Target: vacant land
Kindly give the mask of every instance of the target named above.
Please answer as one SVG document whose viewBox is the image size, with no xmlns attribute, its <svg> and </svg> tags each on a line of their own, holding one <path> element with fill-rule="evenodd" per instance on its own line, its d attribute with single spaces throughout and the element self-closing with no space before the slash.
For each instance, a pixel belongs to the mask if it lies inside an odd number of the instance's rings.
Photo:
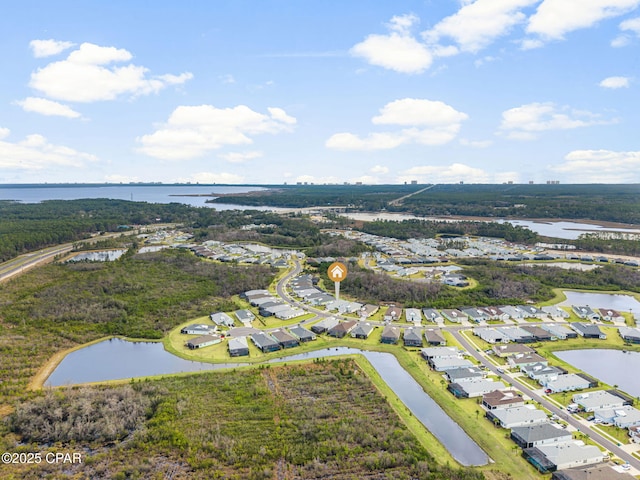
<svg viewBox="0 0 640 480">
<path fill-rule="evenodd" d="M 324 362 L 200 374 L 134 383 L 121 394 L 122 387 L 92 387 L 101 390 L 93 395 L 63 390 L 55 395 L 66 397 L 56 403 L 68 406 L 66 412 L 81 419 L 83 410 L 70 404 L 83 404 L 99 395 L 147 395 L 152 392 L 155 407 L 144 425 L 130 426 L 128 435 L 117 444 L 93 440 L 91 433 L 74 438 L 74 443 L 52 442 L 58 451 L 90 451 L 82 465 L 37 465 L 18 470 L 13 466 L 0 466 L 0 477 L 5 478 L 40 478 L 48 474 L 53 478 L 98 478 L 173 478 L 208 479 L 212 478 L 263 479 L 389 479 L 482 479 L 482 473 L 471 469 L 457 469 L 439 465 L 409 431 L 353 360 L 344 359 Z M 55 416 L 41 412 L 52 426 L 51 432 L 59 431 L 57 423 L 70 422 L 69 417 L 58 421 Z M 38 408 L 30 408 L 29 413 L 37 416 Z M 47 449 L 36 443 L 30 448 Z"/>
</svg>

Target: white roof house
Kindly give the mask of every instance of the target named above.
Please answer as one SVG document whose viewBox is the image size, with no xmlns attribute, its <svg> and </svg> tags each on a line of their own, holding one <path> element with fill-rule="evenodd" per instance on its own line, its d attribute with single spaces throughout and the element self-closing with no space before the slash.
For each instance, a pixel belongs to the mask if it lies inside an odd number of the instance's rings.
<svg viewBox="0 0 640 480">
<path fill-rule="evenodd" d="M 622 398 L 603 390 L 596 391 L 572 395 L 572 401 L 584 408 L 585 411 L 592 412 L 598 409 L 622 407 L 625 402 Z"/>
<path fill-rule="evenodd" d="M 491 419 L 496 419 L 502 428 L 510 428 L 541 423 L 548 421 L 547 416 L 543 411 L 536 409 L 533 405 L 527 404 L 528 405 L 514 407 L 503 409 L 495 409 L 487 412 L 487 417 Z"/>
<path fill-rule="evenodd" d="M 604 423 L 611 423 L 620 428 L 627 428 L 640 425 L 640 411 L 631 406 L 625 405 L 624 406 L 613 408 L 598 409 L 593 412 L 596 419 L 598 419 Z"/>
<path fill-rule="evenodd" d="M 223 312 L 219 312 L 210 315 L 211 320 L 217 325 L 223 325 L 229 327 L 233 327 L 234 325 L 234 320 L 227 314 Z"/>
<path fill-rule="evenodd" d="M 555 465 L 558 470 L 579 466 L 583 466 L 596 463 L 602 462 L 604 458 L 603 452 L 597 447 L 590 445 L 581 445 L 575 442 L 569 442 L 551 445 L 541 445 L 536 447 L 549 461 Z"/>
<path fill-rule="evenodd" d="M 589 388 L 590 384 L 590 381 L 576 374 L 572 374 L 559 375 L 556 379 L 552 379 L 543 383 L 544 387 L 551 390 L 552 393 L 580 390 Z"/>
</svg>

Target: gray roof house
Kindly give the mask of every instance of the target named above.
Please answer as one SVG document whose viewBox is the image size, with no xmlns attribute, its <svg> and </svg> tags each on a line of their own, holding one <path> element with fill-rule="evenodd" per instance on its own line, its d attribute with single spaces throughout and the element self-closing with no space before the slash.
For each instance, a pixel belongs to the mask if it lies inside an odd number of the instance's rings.
<svg viewBox="0 0 640 480">
<path fill-rule="evenodd" d="M 425 339 L 429 345 L 442 346 L 446 345 L 446 340 L 443 336 L 441 330 L 431 328 L 427 328 L 424 332 Z"/>
<path fill-rule="evenodd" d="M 589 306 L 582 306 L 572 305 L 572 310 L 578 317 L 582 319 L 586 319 L 592 321 L 597 321 L 601 320 L 600 314 L 595 311 Z"/>
<path fill-rule="evenodd" d="M 436 309 L 430 308 L 423 308 L 422 312 L 427 321 L 430 321 L 436 323 L 441 323 L 445 320 L 444 319 L 440 313 Z"/>
<path fill-rule="evenodd" d="M 521 344 L 510 344 L 508 345 L 498 345 L 493 348 L 494 353 L 499 357 L 505 358 L 513 355 L 522 354 L 526 354 L 535 353 L 535 350 L 525 345 Z"/>
<path fill-rule="evenodd" d="M 420 309 L 414 308 L 406 308 L 404 314 L 405 312 L 405 318 L 407 322 L 412 323 L 420 324 L 422 319 L 422 315 Z"/>
<path fill-rule="evenodd" d="M 621 338 L 625 341 L 631 343 L 640 343 L 640 328 L 619 327 L 618 332 Z"/>
<path fill-rule="evenodd" d="M 557 339 L 562 340 L 570 338 L 577 338 L 577 333 L 573 330 L 564 325 L 550 324 L 543 324 L 539 327 L 550 333 L 552 337 L 552 340 Z"/>
<path fill-rule="evenodd" d="M 486 415 L 489 420 L 496 422 L 503 428 L 511 429 L 511 428 L 542 423 L 547 421 L 547 415 L 542 411 L 537 409 L 531 404 L 503 409 L 496 409 L 487 411 Z"/>
<path fill-rule="evenodd" d="M 517 326 L 507 326 L 503 327 L 497 327 L 496 329 L 512 342 L 519 343 L 529 343 L 535 341 L 535 337 L 529 332 Z"/>
<path fill-rule="evenodd" d="M 506 389 L 505 385 L 501 382 L 491 380 L 483 379 L 481 380 L 471 381 L 456 383 L 450 383 L 448 386 L 448 390 L 458 398 L 472 398 L 479 397 L 495 390 Z"/>
<path fill-rule="evenodd" d="M 531 463 L 542 473 L 546 473 L 569 468 L 599 463 L 603 461 L 605 455 L 597 447 L 590 445 L 581 445 L 575 442 L 566 442 L 529 448 L 524 450 L 523 456 Z"/>
<path fill-rule="evenodd" d="M 351 337 L 355 338 L 364 339 L 368 338 L 371 333 L 373 332 L 374 328 L 370 323 L 366 322 L 358 322 L 357 324 L 350 332 Z"/>
<path fill-rule="evenodd" d="M 236 317 L 240 322 L 244 324 L 244 325 L 249 324 L 254 320 L 255 320 L 255 315 L 250 310 L 244 309 L 239 309 L 241 310 L 236 310 L 234 313 Z"/>
<path fill-rule="evenodd" d="M 621 428 L 627 428 L 636 426 L 640 426 L 640 410 L 628 405 L 620 406 L 622 407 L 598 409 L 593 412 L 596 419 L 601 421 L 603 423 L 609 423 Z"/>
<path fill-rule="evenodd" d="M 473 334 L 490 344 L 501 343 L 505 341 L 508 341 L 502 333 L 496 329 L 491 327 L 481 327 L 479 328 L 473 328 L 472 330 Z"/>
<path fill-rule="evenodd" d="M 521 370 L 525 375 L 543 385 L 546 382 L 557 379 L 560 376 L 566 373 L 566 371 L 558 367 L 540 363 L 535 363 L 535 364 L 523 366 Z"/>
<path fill-rule="evenodd" d="M 475 366 L 472 367 L 450 370 L 445 370 L 445 374 L 449 382 L 456 383 L 461 383 L 471 381 L 475 381 L 484 378 L 484 374 L 482 370 Z"/>
<path fill-rule="evenodd" d="M 454 357 L 450 357 L 446 358 L 432 358 L 427 361 L 435 371 L 444 371 L 453 369 L 458 368 L 468 368 L 474 366 L 474 364 L 468 360 L 462 358 Z"/>
<path fill-rule="evenodd" d="M 578 467 L 556 471 L 552 475 L 551 480 L 635 480 L 636 477 L 628 473 L 618 471 L 608 465 L 593 465 L 586 467 Z"/>
<path fill-rule="evenodd" d="M 201 324 L 192 324 L 182 328 L 181 331 L 182 334 L 197 335 L 207 335 L 215 332 L 215 328 L 213 325 Z"/>
<path fill-rule="evenodd" d="M 339 323 L 338 319 L 334 317 L 327 317 L 310 327 L 311 331 L 317 334 L 325 333 Z"/>
<path fill-rule="evenodd" d="M 536 341 L 549 341 L 553 340 L 553 335 L 546 330 L 538 326 L 534 325 L 526 325 L 521 327 L 524 330 L 528 332 L 533 336 Z"/>
<path fill-rule="evenodd" d="M 554 379 L 549 380 L 543 383 L 543 386 L 547 389 L 551 390 L 551 393 L 555 393 L 573 391 L 581 390 L 595 386 L 591 381 L 580 375 L 571 373 L 569 374 L 561 375 Z"/>
<path fill-rule="evenodd" d="M 448 346 L 442 347 L 434 347 L 424 348 L 421 350 L 421 354 L 424 359 L 429 360 L 435 358 L 462 358 L 462 351 L 456 347 Z"/>
<path fill-rule="evenodd" d="M 184 344 L 190 349 L 197 349 L 202 348 L 216 344 L 221 342 L 221 337 L 218 335 L 203 335 L 189 340 Z"/>
<path fill-rule="evenodd" d="M 509 314 L 504 312 L 498 307 L 485 307 L 481 309 L 488 315 L 489 319 L 490 320 L 508 321 L 510 317 Z"/>
<path fill-rule="evenodd" d="M 235 337 L 229 338 L 228 347 L 229 353 L 231 357 L 244 356 L 249 355 L 249 350 L 248 343 L 246 337 L 242 336 L 243 337 Z"/>
<path fill-rule="evenodd" d="M 295 325 L 297 326 L 289 327 L 289 331 L 301 342 L 306 342 L 316 340 L 316 334 L 309 330 L 299 325 Z"/>
<path fill-rule="evenodd" d="M 606 408 L 616 408 L 621 407 L 627 403 L 624 399 L 605 390 L 600 390 L 596 391 L 572 395 L 572 401 L 582 407 L 587 412 L 593 412 L 594 410 Z"/>
<path fill-rule="evenodd" d="M 211 320 L 217 325 L 223 325 L 229 327 L 233 327 L 234 325 L 234 320 L 227 314 L 223 312 L 217 312 L 219 313 L 214 313 L 210 315 Z"/>
<path fill-rule="evenodd" d="M 259 349 L 264 353 L 280 350 L 281 346 L 274 338 L 267 334 L 263 332 L 260 332 L 251 334 L 251 339 L 258 349 Z"/>
<path fill-rule="evenodd" d="M 500 307 L 503 312 L 508 314 L 511 318 L 515 320 L 524 319 L 525 317 L 525 312 L 521 309 L 519 307 L 507 305 L 505 306 Z"/>
<path fill-rule="evenodd" d="M 418 347 L 422 347 L 423 344 L 422 339 L 422 330 L 415 328 L 408 328 L 404 330 L 403 336 L 403 340 L 404 346 Z"/>
<path fill-rule="evenodd" d="M 466 315 L 459 310 L 455 309 L 444 309 L 441 311 L 443 317 L 450 322 L 459 323 L 467 318 Z"/>
<path fill-rule="evenodd" d="M 460 311 L 468 317 L 469 321 L 479 323 L 488 321 L 490 318 L 485 311 L 479 308 L 469 307 L 465 308 L 461 308 Z"/>
<path fill-rule="evenodd" d="M 399 341 L 401 330 L 399 327 L 390 325 L 385 326 L 381 335 L 381 343 L 391 344 L 395 344 Z"/>
<path fill-rule="evenodd" d="M 606 334 L 603 333 L 597 325 L 589 323 L 573 322 L 575 323 L 571 323 L 571 328 L 575 330 L 578 335 L 587 338 L 591 338 L 606 339 Z"/>
<path fill-rule="evenodd" d="M 546 422 L 535 425 L 531 425 L 513 428 L 511 432 L 511 438 L 516 444 L 522 448 L 529 448 L 537 446 L 572 441 L 572 433 L 553 424 Z"/>
<path fill-rule="evenodd" d="M 282 348 L 291 348 L 299 346 L 299 342 L 298 338 L 294 336 L 290 333 L 283 329 L 279 329 L 271 332 L 271 336 L 277 341 Z"/>
<path fill-rule="evenodd" d="M 570 314 L 563 309 L 558 306 L 545 306 L 540 309 L 544 312 L 552 319 L 556 321 L 570 318 Z"/>
<path fill-rule="evenodd" d="M 516 368 L 521 369 L 526 366 L 533 365 L 538 363 L 543 365 L 547 365 L 548 361 L 543 357 L 536 353 L 530 353 L 528 354 L 519 354 L 513 355 L 508 357 L 507 361 L 511 369 L 512 368 Z"/>
</svg>

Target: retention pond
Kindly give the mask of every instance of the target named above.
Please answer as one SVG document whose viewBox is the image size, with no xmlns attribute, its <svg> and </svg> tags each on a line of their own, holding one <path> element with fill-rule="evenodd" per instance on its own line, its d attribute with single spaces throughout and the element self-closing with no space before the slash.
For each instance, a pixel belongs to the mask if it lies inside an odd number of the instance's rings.
<svg viewBox="0 0 640 480">
<path fill-rule="evenodd" d="M 131 342 L 119 339 L 110 339 L 75 351 L 68 354 L 46 381 L 46 386 L 57 386 L 185 372 L 191 372 L 239 367 L 248 364 L 244 363 L 213 364 L 186 360 L 165 351 L 162 343 L 148 342 Z M 337 347 L 272 360 L 270 363 L 277 363 L 350 354 L 361 354 L 371 363 L 381 377 L 406 406 L 445 447 L 457 461 L 466 466 L 486 464 L 489 460 L 486 454 L 466 433 L 457 423 L 453 421 L 400 364 L 392 354 L 366 351 L 352 348 Z"/>
</svg>

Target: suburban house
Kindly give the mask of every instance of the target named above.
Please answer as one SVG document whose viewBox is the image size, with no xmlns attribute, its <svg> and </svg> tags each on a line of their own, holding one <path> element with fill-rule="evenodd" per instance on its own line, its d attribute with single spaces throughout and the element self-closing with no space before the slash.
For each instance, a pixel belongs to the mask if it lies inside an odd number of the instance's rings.
<svg viewBox="0 0 640 480">
<path fill-rule="evenodd" d="M 462 358 L 463 351 L 456 347 L 446 346 L 443 347 L 434 347 L 424 348 L 421 350 L 421 354 L 424 359 L 428 361 L 435 358 Z"/>
<path fill-rule="evenodd" d="M 634 343 L 640 343 L 640 328 L 619 327 L 618 331 L 620 336 L 625 342 Z"/>
<path fill-rule="evenodd" d="M 547 389 L 551 390 L 551 393 L 555 393 L 573 391 L 581 390 L 597 386 L 597 381 L 591 380 L 582 375 L 570 373 L 570 374 L 561 375 L 556 378 L 543 383 L 543 386 Z"/>
<path fill-rule="evenodd" d="M 553 472 L 551 480 L 635 480 L 634 476 L 628 473 L 618 471 L 608 465 L 594 465 L 586 467 L 578 467 L 560 470 Z"/>
<path fill-rule="evenodd" d="M 502 343 L 509 340 L 505 340 L 505 336 L 501 332 L 494 328 L 488 327 L 481 327 L 479 328 L 473 328 L 472 330 L 473 334 L 477 336 L 486 342 L 492 344 L 498 343 Z"/>
<path fill-rule="evenodd" d="M 532 465 L 542 473 L 548 473 L 573 467 L 599 463 L 603 461 L 605 455 L 597 447 L 590 445 L 581 445 L 575 442 L 566 442 L 557 444 L 545 445 L 525 449 L 523 455 Z"/>
<path fill-rule="evenodd" d="M 482 404 L 487 410 L 493 410 L 499 408 L 508 408 L 525 405 L 521 394 L 513 390 L 508 390 L 504 391 L 500 390 L 494 390 L 483 395 Z"/>
<path fill-rule="evenodd" d="M 601 320 L 601 316 L 595 311 L 588 306 L 580 306 L 572 305 L 572 311 L 581 319 L 593 321 L 597 321 Z"/>
<path fill-rule="evenodd" d="M 485 311 L 490 320 L 498 320 L 504 322 L 509 320 L 510 318 L 509 314 L 505 312 L 501 309 L 497 307 L 485 307 L 481 309 Z"/>
<path fill-rule="evenodd" d="M 430 308 L 423 308 L 422 312 L 427 321 L 430 321 L 436 323 L 441 323 L 445 320 L 444 319 L 440 313 L 436 309 Z"/>
<path fill-rule="evenodd" d="M 585 338 L 589 338 L 606 339 L 606 336 L 600 329 L 596 324 L 575 322 L 571 324 L 571 328 L 575 330 L 578 335 Z"/>
<path fill-rule="evenodd" d="M 564 325 L 543 324 L 539 327 L 548 332 L 552 335 L 552 340 L 557 339 L 563 340 L 570 338 L 577 338 L 577 334 L 575 331 Z"/>
<path fill-rule="evenodd" d="M 313 333 L 319 334 L 326 333 L 330 329 L 337 325 L 340 321 L 334 317 L 328 317 L 315 324 L 310 328 Z"/>
<path fill-rule="evenodd" d="M 283 329 L 279 329 L 271 332 L 271 336 L 275 339 L 282 348 L 291 348 L 299 346 L 299 342 L 298 338 L 294 336 L 290 333 Z"/>
<path fill-rule="evenodd" d="M 404 346 L 417 347 L 422 347 L 423 344 L 422 339 L 422 333 L 420 329 L 414 328 L 408 328 L 404 330 L 403 337 Z"/>
<path fill-rule="evenodd" d="M 493 351 L 498 357 L 505 358 L 514 355 L 523 355 L 528 354 L 535 353 L 535 350 L 525 345 L 521 344 L 510 344 L 508 345 L 500 345 L 493 347 Z"/>
<path fill-rule="evenodd" d="M 429 345 L 438 346 L 442 346 L 446 345 L 446 341 L 442 334 L 442 332 L 438 329 L 429 328 L 424 330 L 424 335 L 426 340 Z"/>
<path fill-rule="evenodd" d="M 399 341 L 401 330 L 399 327 L 390 325 L 385 326 L 381 335 L 381 343 L 390 344 L 395 344 Z"/>
<path fill-rule="evenodd" d="M 231 357 L 245 356 L 249 355 L 249 350 L 248 343 L 246 337 L 242 336 L 240 337 L 235 337 L 229 338 L 228 347 L 229 353 Z"/>
<path fill-rule="evenodd" d="M 497 330 L 503 334 L 509 341 L 516 343 L 530 343 L 535 341 L 535 337 L 529 332 L 520 327 L 516 326 L 509 326 L 505 327 L 497 327 Z"/>
<path fill-rule="evenodd" d="M 280 350 L 281 346 L 275 339 L 268 334 L 263 332 L 252 333 L 251 338 L 256 347 L 264 353 Z"/>
<path fill-rule="evenodd" d="M 555 321 L 564 320 L 570 318 L 570 314 L 563 309 L 557 306 L 545 306 L 540 309 L 544 312 Z"/>
<path fill-rule="evenodd" d="M 460 323 L 467 318 L 460 310 L 454 309 L 442 309 L 442 316 L 447 320 L 456 323 Z"/>
<path fill-rule="evenodd" d="M 542 385 L 546 382 L 557 379 L 558 377 L 567 373 L 564 369 L 554 366 L 538 363 L 522 367 L 521 370 L 523 374 L 536 381 Z"/>
<path fill-rule="evenodd" d="M 357 322 L 356 320 L 349 320 L 340 322 L 331 328 L 327 331 L 328 335 L 337 338 L 342 338 L 351 332 L 352 329 L 356 326 Z"/>
<path fill-rule="evenodd" d="M 422 315 L 420 309 L 414 308 L 408 308 L 406 309 L 405 310 L 405 318 L 408 323 L 414 323 L 419 325 L 420 324 L 422 319 Z"/>
<path fill-rule="evenodd" d="M 523 310 L 526 318 L 534 318 L 538 319 L 543 320 L 547 318 L 547 313 L 539 308 L 531 305 L 524 305 L 519 307 L 519 308 Z"/>
<path fill-rule="evenodd" d="M 401 318 L 402 312 L 402 308 L 394 306 L 389 306 L 384 314 L 383 320 L 386 321 L 397 321 Z"/>
<path fill-rule="evenodd" d="M 509 408 L 501 408 L 487 411 L 486 416 L 488 419 L 498 424 L 503 428 L 510 429 L 516 427 L 531 425 L 547 422 L 547 414 L 541 410 L 536 409 L 533 405 L 523 405 Z"/>
<path fill-rule="evenodd" d="M 513 428 L 510 435 L 512 440 L 519 446 L 524 449 L 538 446 L 572 441 L 572 433 L 560 427 L 550 423 L 546 422 L 539 424 Z"/>
<path fill-rule="evenodd" d="M 234 320 L 227 314 L 223 312 L 219 312 L 210 315 L 210 319 L 217 325 L 219 326 L 234 327 Z"/>
<path fill-rule="evenodd" d="M 374 328 L 370 323 L 364 322 L 358 322 L 358 324 L 352 329 L 350 333 L 351 337 L 361 339 L 367 339 L 372 332 L 373 332 Z"/>
<path fill-rule="evenodd" d="M 538 326 L 532 325 L 527 326 L 523 326 L 520 328 L 530 333 L 534 337 L 535 341 L 550 341 L 555 338 L 547 331 Z"/>
<path fill-rule="evenodd" d="M 640 426 L 633 426 L 628 428 L 630 438 L 633 443 L 640 443 Z"/>
<path fill-rule="evenodd" d="M 602 423 L 612 424 L 620 428 L 626 428 L 640 426 L 640 410 L 628 405 L 620 406 L 622 407 L 598 409 L 593 412 L 596 420 Z"/>
<path fill-rule="evenodd" d="M 440 372 L 458 368 L 467 368 L 472 367 L 475 365 L 467 359 L 456 357 L 448 357 L 444 358 L 440 357 L 441 358 L 431 358 L 428 362 L 433 369 Z"/>
<path fill-rule="evenodd" d="M 289 328 L 290 333 L 293 335 L 302 343 L 314 340 L 318 337 L 311 331 L 299 325 L 297 325 Z"/>
<path fill-rule="evenodd" d="M 378 311 L 380 307 L 377 305 L 370 304 L 366 304 L 364 305 L 363 305 L 359 313 L 361 317 L 365 317 L 367 318 L 373 315 Z"/>
<path fill-rule="evenodd" d="M 619 396 L 604 390 L 598 390 L 598 391 L 576 394 L 572 396 L 572 401 L 580 406 L 585 412 L 594 412 L 595 410 L 609 408 L 617 408 L 629 403 L 629 402 Z"/>
<path fill-rule="evenodd" d="M 509 315 L 511 319 L 516 320 L 523 320 L 525 317 L 525 313 L 520 307 L 507 305 L 501 307 L 500 306 L 501 310 Z"/>
<path fill-rule="evenodd" d="M 236 310 L 234 313 L 236 317 L 242 324 L 246 326 L 250 326 L 251 322 L 256 318 L 254 314 L 250 310 L 244 309 L 240 309 L 242 310 Z"/>
<path fill-rule="evenodd" d="M 531 353 L 529 354 L 519 354 L 513 355 L 508 357 L 507 361 L 511 369 L 512 368 L 516 368 L 520 370 L 524 367 L 535 364 L 548 365 L 548 361 L 543 357 L 536 353 Z"/>
<path fill-rule="evenodd" d="M 467 316 L 470 321 L 477 323 L 485 322 L 489 320 L 490 318 L 484 310 L 479 308 L 468 307 L 466 308 L 461 308 L 460 311 Z"/>
<path fill-rule="evenodd" d="M 221 342 L 221 337 L 218 335 L 203 335 L 189 340 L 184 344 L 190 349 L 197 349 L 202 348 L 216 344 Z"/>
<path fill-rule="evenodd" d="M 215 333 L 216 329 L 213 325 L 201 324 L 192 324 L 182 328 L 181 331 L 182 334 L 197 335 L 206 335 L 210 334 Z"/>
<path fill-rule="evenodd" d="M 260 290 L 252 290 L 244 292 L 240 294 L 240 297 L 247 300 L 253 297 L 257 298 L 259 296 L 266 296 L 270 295 L 268 291 L 269 290 L 262 289 L 258 289 Z"/>
<path fill-rule="evenodd" d="M 493 381 L 493 380 L 482 379 L 482 380 L 471 381 L 456 383 L 451 383 L 448 385 L 448 389 L 452 394 L 458 398 L 472 398 L 479 397 L 495 390 L 507 388 L 502 382 Z"/>
<path fill-rule="evenodd" d="M 474 366 L 466 368 L 445 370 L 445 374 L 449 382 L 454 383 L 461 383 L 480 380 L 484 378 L 484 374 L 482 370 L 477 367 Z"/>
<path fill-rule="evenodd" d="M 625 322 L 625 317 L 619 312 L 615 310 L 602 308 L 597 311 L 601 316 L 604 321 L 623 323 Z"/>
</svg>

